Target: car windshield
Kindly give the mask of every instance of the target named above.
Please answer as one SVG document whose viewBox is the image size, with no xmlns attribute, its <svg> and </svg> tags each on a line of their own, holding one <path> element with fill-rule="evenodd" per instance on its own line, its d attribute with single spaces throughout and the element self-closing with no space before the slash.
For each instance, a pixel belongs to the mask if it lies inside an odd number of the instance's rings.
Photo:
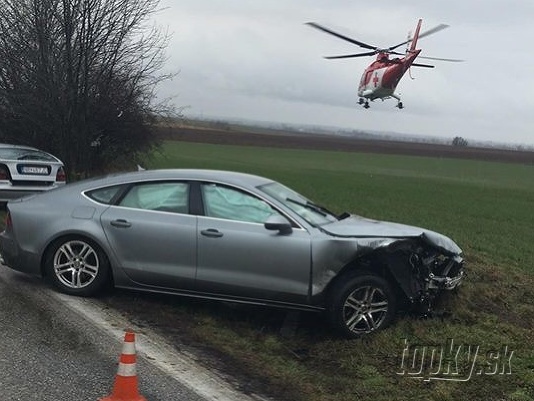
<svg viewBox="0 0 534 401">
<path fill-rule="evenodd" d="M 334 222 L 339 219 L 336 215 L 325 208 L 312 202 L 297 192 L 277 182 L 273 182 L 259 187 L 257 188 L 286 206 L 312 225 L 318 226 Z"/>
<path fill-rule="evenodd" d="M 57 162 L 57 159 L 51 155 L 45 152 L 36 149 L 24 148 L 0 148 L 0 159 L 7 160 L 33 160 L 38 161 Z"/>
</svg>

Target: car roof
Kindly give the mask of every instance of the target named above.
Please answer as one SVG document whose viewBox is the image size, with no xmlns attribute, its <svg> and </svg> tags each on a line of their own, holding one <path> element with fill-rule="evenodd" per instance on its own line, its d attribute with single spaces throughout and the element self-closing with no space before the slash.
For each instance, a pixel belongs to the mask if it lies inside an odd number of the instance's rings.
<svg viewBox="0 0 534 401">
<path fill-rule="evenodd" d="M 245 173 L 229 171 L 204 169 L 158 169 L 154 170 L 145 170 L 133 172 L 116 174 L 102 178 L 102 180 L 117 183 L 125 181 L 160 180 L 172 179 L 189 180 L 199 180 L 222 181 L 231 184 L 249 186 L 256 186 L 271 182 L 272 180 L 259 176 Z"/>
<path fill-rule="evenodd" d="M 25 145 L 20 145 L 10 144 L 0 143 L 0 148 L 15 148 L 24 149 L 39 150 L 37 148 Z"/>
<path fill-rule="evenodd" d="M 138 182 L 154 180 L 192 180 L 221 182 L 237 186 L 250 188 L 273 182 L 273 180 L 251 174 L 229 171 L 202 169 L 158 169 L 156 170 L 146 170 L 122 173 L 117 173 L 102 177 L 97 177 L 71 183 L 57 190 L 50 192 L 67 191 L 70 189 L 75 190 L 85 191 L 103 187 L 116 185 L 128 182 Z"/>
<path fill-rule="evenodd" d="M 72 182 L 51 191 L 47 191 L 31 197 L 21 198 L 27 201 L 42 201 L 47 202 L 45 200 L 56 202 L 69 198 L 69 194 L 82 193 L 89 191 L 121 184 L 148 181 L 154 180 L 155 181 L 161 180 L 208 181 L 224 183 L 245 189 L 251 189 L 264 184 L 272 183 L 274 181 L 263 177 L 250 174 L 228 171 L 196 169 L 163 169 L 161 170 L 147 170 L 123 173 L 116 173 L 108 176 L 91 178 L 79 181 Z M 12 201 L 9 203 L 16 203 L 16 201 Z"/>
</svg>

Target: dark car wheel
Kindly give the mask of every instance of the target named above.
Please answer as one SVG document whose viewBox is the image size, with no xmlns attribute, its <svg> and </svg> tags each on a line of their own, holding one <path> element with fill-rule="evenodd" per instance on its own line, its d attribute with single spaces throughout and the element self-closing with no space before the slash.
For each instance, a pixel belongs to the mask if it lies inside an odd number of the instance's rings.
<svg viewBox="0 0 534 401">
<path fill-rule="evenodd" d="M 102 289 L 108 281 L 109 273 L 109 262 L 106 256 L 99 246 L 87 239 L 79 237 L 70 237 L 57 240 L 51 247 L 47 255 L 45 268 L 47 275 L 54 285 L 62 292 L 73 295 L 88 296 L 93 295 Z"/>
<path fill-rule="evenodd" d="M 329 318 L 334 328 L 343 335 L 351 338 L 370 333 L 388 326 L 394 318 L 396 303 L 395 293 L 384 279 L 375 275 L 355 275 L 340 279 L 331 289 L 328 307 Z"/>
</svg>

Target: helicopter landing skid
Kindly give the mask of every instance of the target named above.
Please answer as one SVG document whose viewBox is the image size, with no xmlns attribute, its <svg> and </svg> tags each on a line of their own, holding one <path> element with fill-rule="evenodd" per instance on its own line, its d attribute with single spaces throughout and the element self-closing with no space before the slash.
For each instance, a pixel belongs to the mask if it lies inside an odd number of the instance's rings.
<svg viewBox="0 0 534 401">
<path fill-rule="evenodd" d="M 369 104 L 368 100 L 365 99 L 360 97 L 358 103 L 359 105 L 363 105 L 364 108 L 367 109 L 370 107 Z"/>
<path fill-rule="evenodd" d="M 397 99 L 398 102 L 396 106 L 397 108 L 402 109 L 404 108 L 403 104 L 401 100 L 400 95 L 396 94 L 392 94 L 391 96 L 396 99 Z"/>
</svg>

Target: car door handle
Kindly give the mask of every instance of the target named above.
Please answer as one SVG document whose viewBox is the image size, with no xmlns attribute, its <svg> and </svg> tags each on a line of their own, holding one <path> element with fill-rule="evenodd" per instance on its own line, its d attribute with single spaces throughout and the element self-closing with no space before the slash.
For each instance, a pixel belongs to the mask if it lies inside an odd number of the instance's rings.
<svg viewBox="0 0 534 401">
<path fill-rule="evenodd" d="M 110 222 L 111 225 L 115 227 L 122 228 L 126 228 L 131 227 L 131 223 L 124 219 L 118 219 Z"/>
<path fill-rule="evenodd" d="M 223 235 L 224 234 L 215 229 L 205 229 L 207 230 L 202 230 L 201 233 L 203 236 L 215 238 L 222 237 Z"/>
</svg>

